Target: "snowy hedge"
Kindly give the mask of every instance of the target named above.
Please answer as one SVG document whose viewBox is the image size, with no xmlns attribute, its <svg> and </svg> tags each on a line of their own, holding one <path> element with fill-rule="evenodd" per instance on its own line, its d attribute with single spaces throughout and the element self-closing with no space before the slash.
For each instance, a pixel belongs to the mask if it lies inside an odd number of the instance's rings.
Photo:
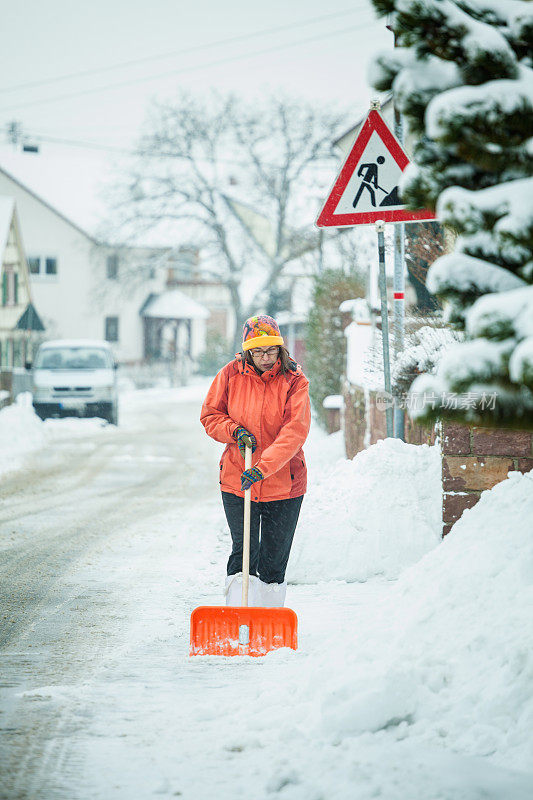
<svg viewBox="0 0 533 800">
<path fill-rule="evenodd" d="M 428 272 L 427 287 L 445 303 L 446 320 L 466 333 L 466 342 L 452 346 L 434 375 L 419 376 L 411 388 L 418 402 L 410 404 L 415 418 L 427 421 L 444 416 L 469 423 L 533 429 L 533 185 L 533 3 L 516 0 L 372 0 L 379 14 L 391 14 L 398 47 L 393 53 L 378 54 L 370 68 L 370 80 L 378 90 L 394 92 L 395 101 L 416 139 L 412 163 L 405 171 L 401 186 L 402 197 L 410 207 L 436 207 L 438 219 L 458 233 L 454 253 L 438 258 Z M 461 402 L 450 402 L 461 393 Z"/>
</svg>

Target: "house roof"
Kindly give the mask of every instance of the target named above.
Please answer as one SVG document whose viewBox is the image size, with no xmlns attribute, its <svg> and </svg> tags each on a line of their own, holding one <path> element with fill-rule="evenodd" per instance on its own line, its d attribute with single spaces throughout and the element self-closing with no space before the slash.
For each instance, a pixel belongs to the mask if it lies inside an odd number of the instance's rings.
<svg viewBox="0 0 533 800">
<path fill-rule="evenodd" d="M 32 303 L 29 303 L 16 325 L 17 330 L 18 329 L 30 331 L 44 331 L 45 327 L 42 322 Z"/>
<path fill-rule="evenodd" d="M 57 207 L 53 205 L 40 194 L 32 188 L 31 184 L 24 182 L 13 172 L 5 166 L 5 157 L 2 153 L 0 156 L 0 173 L 5 175 L 9 179 L 36 199 L 64 221 L 86 237 L 92 241 L 96 241 L 95 237 L 89 233 L 86 229 L 77 224 L 73 219 L 60 211 Z M 65 196 L 65 203 L 68 204 L 68 198 Z"/>
<path fill-rule="evenodd" d="M 210 313 L 206 307 L 176 289 L 167 290 L 159 294 L 151 294 L 143 306 L 140 311 L 141 316 L 151 318 L 179 320 L 180 319 L 205 319 L 209 317 Z"/>
<path fill-rule="evenodd" d="M 13 216 L 14 208 L 14 199 L 8 196 L 0 195 L 0 254 L 2 254 L 7 242 Z"/>
<path fill-rule="evenodd" d="M 0 145 L 0 175 L 3 174 L 77 231 L 95 243 L 121 247 L 131 245 L 132 249 L 143 248 L 151 250 L 175 249 L 179 246 L 186 245 L 192 240 L 190 223 L 173 220 L 163 220 L 154 227 L 143 230 L 137 221 L 133 230 L 116 232 L 116 241 L 106 241 L 113 233 L 105 228 L 110 216 L 110 200 L 106 197 L 116 181 L 120 165 L 111 162 L 109 157 L 67 155 L 59 150 L 47 149 L 35 154 L 15 152 L 9 147 Z"/>
<path fill-rule="evenodd" d="M 342 147 L 347 138 L 352 138 L 355 140 L 355 135 L 358 130 L 368 115 L 368 110 L 364 115 L 359 118 L 358 121 L 338 137 L 332 143 L 334 147 Z M 381 109 L 387 108 L 393 101 L 393 96 L 391 94 L 381 101 Z"/>
</svg>

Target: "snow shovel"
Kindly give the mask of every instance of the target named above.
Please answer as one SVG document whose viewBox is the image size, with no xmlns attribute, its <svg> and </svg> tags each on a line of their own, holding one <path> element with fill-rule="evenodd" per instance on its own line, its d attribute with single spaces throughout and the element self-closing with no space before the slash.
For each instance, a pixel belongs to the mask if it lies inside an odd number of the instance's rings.
<svg viewBox="0 0 533 800">
<path fill-rule="evenodd" d="M 245 491 L 244 502 L 242 607 L 222 606 L 202 606 L 193 610 L 191 617 L 190 642 L 190 655 L 211 655 L 232 656 L 236 655 L 263 656 L 272 650 L 284 647 L 297 649 L 297 617 L 294 611 L 288 608 L 248 607 L 250 538 L 251 488 Z M 246 446 L 245 457 L 245 470 L 251 469 L 252 464 L 252 449 Z"/>
</svg>

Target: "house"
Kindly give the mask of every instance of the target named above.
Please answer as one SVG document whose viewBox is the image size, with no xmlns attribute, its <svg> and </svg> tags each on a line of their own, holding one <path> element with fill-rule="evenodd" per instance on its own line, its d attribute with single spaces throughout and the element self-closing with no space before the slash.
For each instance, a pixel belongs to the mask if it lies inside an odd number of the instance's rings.
<svg viewBox="0 0 533 800">
<path fill-rule="evenodd" d="M 332 143 L 334 148 L 338 150 L 344 159 L 348 156 L 367 116 L 366 112 L 355 124 L 343 133 Z M 390 130 L 394 130 L 394 108 L 392 94 L 382 101 L 380 111 L 380 113 Z"/>
<path fill-rule="evenodd" d="M 0 367 L 3 371 L 11 373 L 14 368 L 22 369 L 27 361 L 31 360 L 34 347 L 38 337 L 44 330 L 44 326 L 32 301 L 32 293 L 27 263 L 22 242 L 20 226 L 15 205 L 15 201 L 12 197 L 0 195 L 0 289 L 1 293 L 0 312 Z"/>
<path fill-rule="evenodd" d="M 183 269 L 180 249 L 117 246 L 113 247 L 98 243 L 92 252 L 94 280 L 91 290 L 91 300 L 101 311 L 102 338 L 112 343 L 118 360 L 125 365 L 135 366 L 173 359 L 179 357 L 187 359 L 187 371 L 193 368 L 195 360 L 205 350 L 206 324 L 210 316 L 210 309 L 187 293 L 188 281 L 184 279 L 177 288 L 174 276 Z M 159 310 L 165 311 L 158 317 Z"/>
<path fill-rule="evenodd" d="M 30 176 L 31 185 L 20 180 L 15 174 L 0 165 L 0 192 L 15 198 L 19 212 L 21 229 L 26 246 L 30 288 L 46 331 L 47 338 L 82 338 L 105 339 L 112 343 L 117 360 L 124 364 L 140 364 L 168 357 L 170 353 L 184 353 L 191 365 L 205 349 L 206 331 L 214 328 L 224 336 L 232 332 L 233 320 L 228 288 L 216 280 L 203 280 L 200 272 L 198 251 L 188 247 L 141 247 L 109 246 L 64 212 L 68 202 L 66 189 L 61 210 L 36 191 L 38 170 L 25 169 L 25 177 Z M 157 326 L 151 323 L 154 299 L 166 292 L 172 292 L 173 307 L 181 316 L 172 319 L 168 316 L 161 330 L 168 339 L 166 349 L 154 343 L 153 332 Z M 178 303 L 177 290 L 183 295 Z M 167 314 L 172 304 L 165 304 Z M 174 330 L 174 344 L 170 341 Z"/>
</svg>

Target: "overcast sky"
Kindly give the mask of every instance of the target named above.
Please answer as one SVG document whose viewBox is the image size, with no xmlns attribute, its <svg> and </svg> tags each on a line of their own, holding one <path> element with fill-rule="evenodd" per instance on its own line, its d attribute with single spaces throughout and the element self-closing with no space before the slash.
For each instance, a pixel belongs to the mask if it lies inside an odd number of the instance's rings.
<svg viewBox="0 0 533 800">
<path fill-rule="evenodd" d="M 93 0 L 84 3 L 77 0 L 27 0 L 3 5 L 3 34 L 0 52 L 0 126 L 3 141 L 8 122 L 18 120 L 27 134 L 128 146 L 135 139 L 151 96 L 169 96 L 179 86 L 201 93 L 212 87 L 224 91 L 234 91 L 253 98 L 266 92 L 300 96 L 321 104 L 331 102 L 354 110 L 354 119 L 365 109 L 372 94 L 366 83 L 366 65 L 372 52 L 392 46 L 392 34 L 386 30 L 384 20 L 377 21 L 369 0 L 271 0 L 267 3 L 254 0 L 195 0 Z"/>
</svg>

